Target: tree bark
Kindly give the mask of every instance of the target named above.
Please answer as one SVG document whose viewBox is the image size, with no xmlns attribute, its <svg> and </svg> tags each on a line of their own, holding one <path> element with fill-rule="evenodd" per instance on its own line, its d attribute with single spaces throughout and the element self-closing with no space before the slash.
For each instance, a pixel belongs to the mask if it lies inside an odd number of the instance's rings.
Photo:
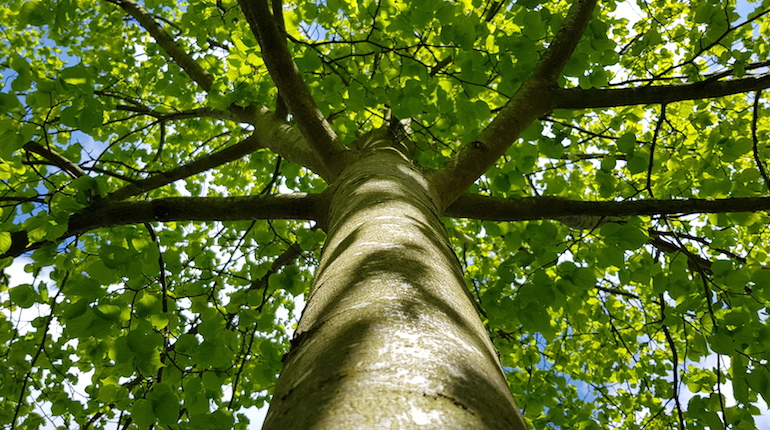
<svg viewBox="0 0 770 430">
<path fill-rule="evenodd" d="M 329 190 L 328 238 L 306 305 L 274 393 L 264 429 L 358 429 L 387 428 L 488 429 L 526 429 L 508 387 L 501 365 L 466 287 L 459 262 L 450 247 L 437 207 L 438 197 L 429 181 L 395 150 L 377 150 L 351 164 Z"/>
</svg>

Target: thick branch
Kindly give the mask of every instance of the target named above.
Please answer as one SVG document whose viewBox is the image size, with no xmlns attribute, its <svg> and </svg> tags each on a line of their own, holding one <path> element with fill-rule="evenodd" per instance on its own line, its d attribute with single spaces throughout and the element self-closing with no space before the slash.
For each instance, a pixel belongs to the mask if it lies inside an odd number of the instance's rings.
<svg viewBox="0 0 770 430">
<path fill-rule="evenodd" d="M 132 112 L 149 116 L 167 121 L 171 121 L 198 118 L 211 118 L 229 120 L 240 120 L 238 116 L 228 111 L 221 111 L 209 108 L 199 108 L 183 111 L 160 112 L 144 106 L 117 105 L 116 110 L 121 111 Z"/>
<path fill-rule="evenodd" d="M 330 169 L 329 165 L 344 166 L 341 146 L 336 141 L 336 137 L 310 97 L 313 109 L 325 127 L 321 141 L 310 139 L 306 142 L 289 130 L 288 124 L 279 132 L 275 131 L 279 126 L 264 117 L 268 114 L 265 108 L 254 105 L 247 108 L 232 106 L 225 112 L 210 110 L 201 110 L 201 114 L 215 118 L 239 121 L 252 124 L 260 131 L 260 126 L 269 123 L 267 132 L 261 134 L 271 134 L 276 140 L 262 139 L 266 146 L 288 160 L 303 165 L 328 181 L 336 175 L 336 169 Z M 141 24 L 173 60 L 204 90 L 208 92 L 211 88 L 213 81 L 211 75 L 174 41 L 172 37 L 159 25 L 147 11 L 132 0 L 106 0 L 121 7 Z M 300 129 L 305 136 L 318 136 L 318 133 L 313 134 L 303 129 L 301 118 L 308 117 L 301 108 L 293 114 L 300 125 Z M 318 148 L 325 148 L 323 135 L 330 142 L 327 146 L 335 148 L 331 151 L 323 151 Z M 309 92 L 300 77 L 300 84 L 309 98 Z M 296 82 L 289 78 L 288 87 L 293 89 Z M 288 97 L 286 91 L 279 86 L 284 97 Z M 278 74 L 282 76 L 284 69 L 279 68 Z M 308 143 L 313 146 L 314 151 L 310 150 Z"/>
<path fill-rule="evenodd" d="M 471 142 L 463 146 L 453 159 L 433 174 L 432 179 L 443 199 L 441 206 L 446 207 L 472 185 L 474 181 L 491 167 L 507 150 L 530 124 L 544 113 L 552 109 L 552 87 L 556 89 L 556 80 L 575 48 L 590 19 L 597 0 L 575 0 L 562 25 L 545 53 L 536 66 L 535 71 L 485 129 Z"/>
<path fill-rule="evenodd" d="M 269 219 L 295 219 L 314 220 L 321 195 L 299 193 L 295 194 L 270 196 L 265 195 L 241 197 L 185 197 L 169 198 L 141 201 L 106 203 L 70 217 L 67 232 L 56 240 L 57 242 L 92 230 L 130 224 L 140 224 L 148 222 L 189 221 L 231 221 Z M 26 231 L 11 233 L 12 245 L 0 258 L 19 256 L 23 253 L 53 243 L 49 241 L 43 242 L 29 243 Z"/>
<path fill-rule="evenodd" d="M 290 126 L 283 118 L 279 118 L 265 107 L 258 109 L 248 109 L 255 112 L 249 115 L 250 120 L 267 148 L 276 153 L 286 160 L 303 166 L 321 177 L 329 183 L 334 179 L 325 167 L 322 160 L 299 130 L 294 126 Z"/>
<path fill-rule="evenodd" d="M 761 90 L 758 90 L 755 95 L 753 106 L 751 127 L 752 143 L 752 151 L 755 163 L 765 184 L 765 187 L 770 189 L 770 179 L 765 168 L 765 164 L 760 156 L 759 145 L 759 139 L 757 133 L 757 125 L 759 117 Z"/>
<path fill-rule="evenodd" d="M 680 101 L 713 98 L 770 88 L 770 73 L 723 81 L 710 80 L 694 83 L 615 89 L 564 89 L 552 88 L 550 97 L 553 101 L 553 108 L 582 109 L 652 104 L 663 104 Z"/>
<path fill-rule="evenodd" d="M 150 34 L 166 53 L 170 55 L 175 62 L 206 92 L 210 91 L 213 81 L 211 75 L 174 41 L 172 37 L 153 18 L 144 8 L 137 4 L 132 0 L 108 0 L 124 9 L 127 13 L 137 20 L 142 27 L 150 33 Z"/>
<path fill-rule="evenodd" d="M 146 114 L 161 119 L 182 119 L 196 117 L 207 117 L 253 125 L 261 146 L 253 149 L 252 151 L 263 147 L 269 149 L 287 160 L 303 166 L 330 182 L 330 177 L 325 175 L 324 168 L 320 160 L 298 129 L 289 125 L 284 118 L 279 118 L 265 107 L 251 106 L 244 108 L 233 105 L 226 111 L 204 108 L 200 108 L 188 111 L 165 113 L 159 112 L 142 105 L 130 106 L 121 105 L 117 108 L 121 110 Z M 224 163 L 239 158 L 236 153 L 232 155 L 236 158 L 225 160 Z M 165 172 L 164 176 L 171 176 L 171 172 Z M 192 174 L 199 173 L 195 170 Z"/>
<path fill-rule="evenodd" d="M 321 159 L 328 175 L 333 178 L 345 167 L 345 151 L 332 128 L 316 105 L 289 51 L 284 37 L 273 16 L 267 0 L 239 0 L 240 5 L 249 24 L 261 47 L 262 56 L 270 74 L 280 93 L 281 97 L 288 107 L 304 136 Z"/>
<path fill-rule="evenodd" d="M 238 143 L 214 153 L 207 155 L 189 163 L 166 172 L 159 173 L 142 180 L 137 181 L 127 185 L 120 189 L 108 195 L 105 200 L 112 201 L 119 201 L 134 196 L 142 194 L 150 190 L 155 189 L 173 182 L 208 170 L 213 168 L 238 159 L 263 147 L 260 137 L 255 133 Z"/>
<path fill-rule="evenodd" d="M 761 197 L 714 199 L 650 200 L 608 201 L 578 201 L 555 197 L 501 198 L 477 195 L 465 194 L 459 198 L 445 211 L 444 216 L 462 218 L 468 218 L 491 221 L 516 221 L 546 219 L 554 219 L 569 216 L 616 217 L 620 216 L 659 215 L 770 211 L 770 197 Z"/>
<path fill-rule="evenodd" d="M 536 66 L 533 75 L 534 78 L 553 83 L 560 77 L 562 71 L 577 45 L 589 22 L 592 14 L 597 2 L 596 0 L 576 0 L 570 8 L 560 28 Z"/>
<path fill-rule="evenodd" d="M 268 219 L 292 219 L 317 220 L 322 208 L 322 195 L 297 193 L 291 195 L 232 197 L 179 197 L 142 201 L 105 203 L 100 206 L 70 217 L 68 230 L 58 241 L 95 229 L 150 222 L 187 221 L 230 221 Z M 579 201 L 553 197 L 512 198 L 508 199 L 466 194 L 459 198 L 445 211 L 444 216 L 492 221 L 517 221 L 560 218 L 567 216 L 600 216 L 613 217 L 622 216 L 770 211 L 770 197 L 714 199 L 658 200 L 644 200 L 617 202 L 601 202 Z M 11 233 L 12 247 L 0 258 L 15 257 L 54 242 L 29 243 L 26 231 Z"/>
<path fill-rule="evenodd" d="M 238 120 L 252 124 L 256 131 L 251 136 L 236 144 L 169 171 L 156 174 L 144 179 L 125 186 L 106 197 L 109 201 L 117 201 L 141 194 L 181 179 L 185 178 L 238 159 L 261 148 L 268 148 L 285 159 L 304 166 L 327 180 L 331 178 L 321 175 L 323 169 L 318 158 L 298 131 L 282 120 L 277 118 L 265 108 L 249 108 L 233 114 L 238 118 L 226 118 L 228 112 L 212 111 L 205 109 L 199 109 L 190 112 L 210 113 L 214 117 L 220 114 L 224 115 L 223 119 Z M 160 114 L 152 111 L 143 112 L 143 108 L 137 108 L 136 112 L 142 112 L 153 116 Z"/>
<path fill-rule="evenodd" d="M 42 145 L 36 142 L 30 141 L 23 145 L 24 149 L 37 154 L 43 157 L 75 178 L 86 175 L 81 168 L 70 160 L 51 148 Z"/>
</svg>

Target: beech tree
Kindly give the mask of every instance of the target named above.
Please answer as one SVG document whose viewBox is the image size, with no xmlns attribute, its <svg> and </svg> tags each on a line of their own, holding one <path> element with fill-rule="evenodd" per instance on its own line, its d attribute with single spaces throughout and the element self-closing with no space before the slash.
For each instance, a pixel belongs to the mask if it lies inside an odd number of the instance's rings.
<svg viewBox="0 0 770 430">
<path fill-rule="evenodd" d="M 249 427 L 245 410 L 270 403 L 265 429 L 376 428 L 572 429 L 755 428 L 770 399 L 770 276 L 768 100 L 762 90 L 770 86 L 770 1 L 640 1 L 636 4 L 594 1 L 396 0 L 323 1 L 203 0 L 186 3 L 166 0 L 33 0 L 2 2 L 0 122 L 0 267 L 4 269 L 0 291 L 0 421 L 8 428 L 114 428 L 225 429 Z M 21 265 L 34 281 L 9 286 L 9 268 Z"/>
</svg>

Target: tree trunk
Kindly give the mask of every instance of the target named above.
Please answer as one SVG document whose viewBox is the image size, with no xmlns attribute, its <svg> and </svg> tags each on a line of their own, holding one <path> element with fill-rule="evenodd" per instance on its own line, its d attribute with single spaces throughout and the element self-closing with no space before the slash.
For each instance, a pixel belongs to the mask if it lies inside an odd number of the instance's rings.
<svg viewBox="0 0 770 430">
<path fill-rule="evenodd" d="M 414 427 L 445 429 L 526 429 L 506 382 L 501 365 L 464 283 L 460 264 L 452 251 L 435 204 L 439 200 L 427 179 L 397 151 L 380 149 L 350 165 L 329 190 L 328 239 L 296 335 L 277 384 L 264 429 L 405 429 Z"/>
</svg>

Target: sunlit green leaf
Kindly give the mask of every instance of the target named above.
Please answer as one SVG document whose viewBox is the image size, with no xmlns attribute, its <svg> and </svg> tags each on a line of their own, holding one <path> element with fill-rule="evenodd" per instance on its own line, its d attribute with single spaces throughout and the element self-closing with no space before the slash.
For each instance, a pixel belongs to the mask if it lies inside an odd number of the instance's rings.
<svg viewBox="0 0 770 430">
<path fill-rule="evenodd" d="M 9 250 L 12 244 L 11 234 L 8 232 L 0 231 L 0 253 L 3 253 Z"/>
</svg>

